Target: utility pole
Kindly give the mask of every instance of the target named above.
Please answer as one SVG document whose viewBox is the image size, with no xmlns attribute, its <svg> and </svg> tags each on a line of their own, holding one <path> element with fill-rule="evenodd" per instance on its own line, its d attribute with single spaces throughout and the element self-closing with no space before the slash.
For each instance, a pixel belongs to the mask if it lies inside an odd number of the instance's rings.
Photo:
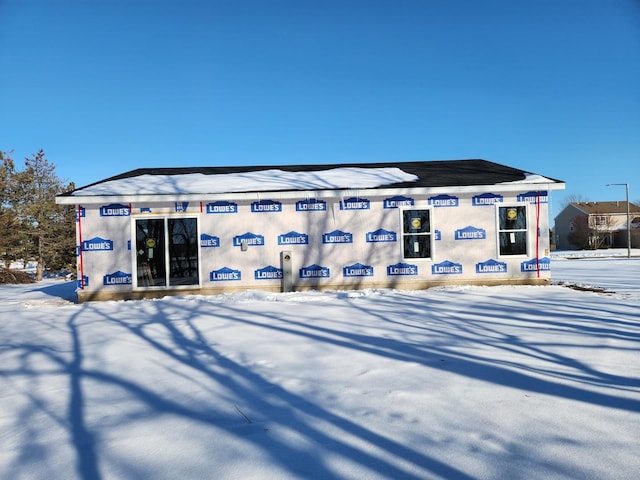
<svg viewBox="0 0 640 480">
<path fill-rule="evenodd" d="M 605 186 L 625 186 L 626 194 L 626 214 L 627 222 L 626 220 L 627 226 L 627 257 L 631 259 L 631 226 L 630 215 L 629 192 L 629 183 L 612 183 Z"/>
</svg>

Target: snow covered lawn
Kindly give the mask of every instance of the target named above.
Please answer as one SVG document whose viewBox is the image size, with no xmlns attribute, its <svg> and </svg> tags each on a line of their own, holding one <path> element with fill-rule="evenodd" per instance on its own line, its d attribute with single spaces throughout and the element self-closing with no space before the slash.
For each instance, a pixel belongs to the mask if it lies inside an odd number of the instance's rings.
<svg viewBox="0 0 640 480">
<path fill-rule="evenodd" d="M 74 284 L 51 280 L 32 285 L 0 286 L 0 479 L 383 479 L 633 479 L 640 469 L 640 258 L 593 258 L 577 260 L 553 259 L 553 281 L 607 289 L 609 293 L 576 290 L 565 286 L 442 288 L 414 292 L 382 291 L 277 294 L 249 293 L 210 297 L 192 296 L 128 302 L 72 303 Z"/>
</svg>

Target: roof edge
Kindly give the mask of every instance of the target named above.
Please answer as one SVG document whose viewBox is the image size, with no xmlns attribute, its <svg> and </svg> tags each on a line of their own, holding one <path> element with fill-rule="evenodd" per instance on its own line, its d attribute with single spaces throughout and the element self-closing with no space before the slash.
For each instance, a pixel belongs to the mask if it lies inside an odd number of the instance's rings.
<svg viewBox="0 0 640 480">
<path fill-rule="evenodd" d="M 441 187 L 401 187 L 325 190 L 301 190 L 246 192 L 234 193 L 198 194 L 166 194 L 100 195 L 61 195 L 56 198 L 56 203 L 67 205 L 110 203 L 157 203 L 171 201 L 205 201 L 254 199 L 259 200 L 267 196 L 279 199 L 294 199 L 303 197 L 326 198 L 341 198 L 351 196 L 363 196 L 378 197 L 392 195 L 396 195 L 400 192 L 411 195 L 487 193 L 496 192 L 549 191 L 565 189 L 565 182 L 554 181 L 551 183 L 547 182 L 537 183 L 507 183 L 503 184 Z"/>
</svg>

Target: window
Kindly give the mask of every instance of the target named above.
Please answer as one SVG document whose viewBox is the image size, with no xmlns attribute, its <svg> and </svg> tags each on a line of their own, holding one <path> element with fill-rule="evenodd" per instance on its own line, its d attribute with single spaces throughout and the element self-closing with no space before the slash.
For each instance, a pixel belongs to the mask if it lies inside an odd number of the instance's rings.
<svg viewBox="0 0 640 480">
<path fill-rule="evenodd" d="M 402 235 L 403 253 L 404 258 L 431 258 L 431 238 L 430 211 L 425 209 L 403 210 L 402 215 L 403 231 Z"/>
<path fill-rule="evenodd" d="M 500 255 L 527 255 L 527 229 L 526 206 L 500 206 L 498 209 L 498 220 L 499 252 Z"/>
<path fill-rule="evenodd" d="M 609 217 L 602 215 L 597 215 L 594 217 L 595 225 L 598 226 L 609 226 L 607 225 L 612 222 L 609 221 Z"/>
</svg>

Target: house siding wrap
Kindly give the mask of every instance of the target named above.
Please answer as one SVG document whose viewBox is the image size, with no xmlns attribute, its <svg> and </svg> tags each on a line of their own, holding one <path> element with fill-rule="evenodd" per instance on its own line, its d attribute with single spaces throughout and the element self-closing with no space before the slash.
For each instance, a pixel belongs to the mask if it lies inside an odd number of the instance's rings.
<svg viewBox="0 0 640 480">
<path fill-rule="evenodd" d="M 253 192 L 192 196 L 166 195 L 163 201 L 139 199 L 132 193 L 130 202 L 113 202 L 109 196 L 77 196 L 77 214 L 78 300 L 125 299 L 189 293 L 212 294 L 248 289 L 275 291 L 290 290 L 386 288 L 419 289 L 440 285 L 477 284 L 547 284 L 550 280 L 548 205 L 550 189 L 562 188 L 562 182 L 551 180 L 543 184 L 521 184 L 439 187 L 395 186 L 362 190 L 279 192 Z M 74 196 L 59 197 L 59 203 L 74 203 Z"/>
</svg>

